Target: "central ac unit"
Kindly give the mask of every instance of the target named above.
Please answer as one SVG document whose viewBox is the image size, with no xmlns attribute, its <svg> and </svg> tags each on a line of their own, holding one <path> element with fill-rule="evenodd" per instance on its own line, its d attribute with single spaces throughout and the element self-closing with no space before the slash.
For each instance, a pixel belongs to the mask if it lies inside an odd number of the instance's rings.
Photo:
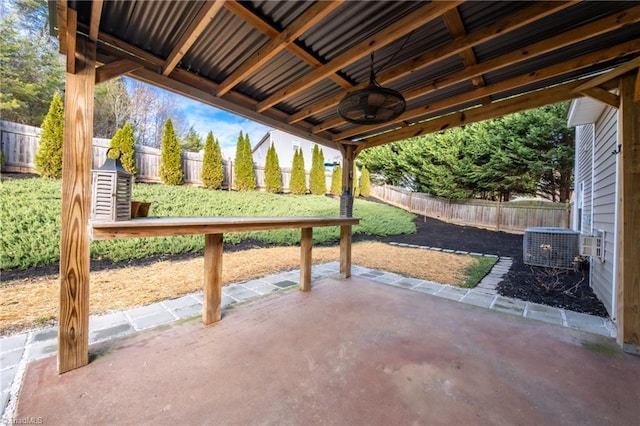
<svg viewBox="0 0 640 426">
<path fill-rule="evenodd" d="M 575 262 L 576 258 L 579 254 L 579 233 L 570 229 L 550 227 L 534 227 L 525 229 L 523 240 L 523 260 L 525 264 L 552 268 L 575 269 Z"/>
</svg>

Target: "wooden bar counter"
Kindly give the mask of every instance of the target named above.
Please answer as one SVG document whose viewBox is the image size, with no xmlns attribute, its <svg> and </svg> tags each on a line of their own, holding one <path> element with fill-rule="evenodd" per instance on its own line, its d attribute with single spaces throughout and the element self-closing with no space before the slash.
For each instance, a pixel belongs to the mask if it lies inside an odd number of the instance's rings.
<svg viewBox="0 0 640 426">
<path fill-rule="evenodd" d="M 351 276 L 351 226 L 359 224 L 359 219 L 350 217 L 164 217 L 160 218 L 139 218 L 128 221 L 112 222 L 91 222 L 91 237 L 95 240 L 101 240 L 127 238 L 188 235 L 205 234 L 204 269 L 203 324 L 209 324 L 221 320 L 223 233 L 297 228 L 301 228 L 301 248 L 300 289 L 305 292 L 311 289 L 312 239 L 313 227 L 340 226 L 340 272 L 346 277 Z"/>
</svg>

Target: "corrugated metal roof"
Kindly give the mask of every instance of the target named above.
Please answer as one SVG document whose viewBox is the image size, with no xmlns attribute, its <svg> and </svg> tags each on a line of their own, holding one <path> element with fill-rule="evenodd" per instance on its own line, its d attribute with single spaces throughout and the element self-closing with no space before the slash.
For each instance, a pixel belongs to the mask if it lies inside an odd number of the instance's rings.
<svg viewBox="0 0 640 426">
<path fill-rule="evenodd" d="M 317 104 L 331 97 L 338 99 L 353 85 L 369 81 L 370 62 L 369 55 L 354 54 L 358 59 L 336 71 L 340 85 L 327 75 L 304 88 L 289 90 L 317 69 L 305 56 L 285 48 L 235 85 L 231 90 L 243 96 L 240 110 L 255 119 L 261 118 L 248 105 L 270 99 L 282 91 L 283 98 L 275 98 L 270 116 L 283 117 L 269 123 L 281 123 L 287 128 L 287 117 L 313 107 L 314 112 L 303 118 L 305 123 L 294 129 L 305 129 L 337 118 L 335 106 L 314 110 Z M 227 2 L 186 51 L 178 67 L 220 84 L 279 32 L 285 29 L 313 5 L 314 1 L 286 1 L 252 0 L 240 2 L 240 6 L 263 22 L 258 29 L 233 12 L 239 4 Z M 103 2 L 100 31 L 119 40 L 117 48 L 126 51 L 132 46 L 165 60 L 200 11 L 203 1 L 114 1 Z M 349 51 L 364 40 L 424 6 L 428 2 L 414 1 L 345 1 L 296 40 L 295 44 L 316 61 L 324 64 Z M 514 31 L 506 32 L 473 47 L 472 51 L 480 64 L 486 61 L 625 10 L 633 10 L 636 2 L 585 2 L 572 5 Z M 408 100 L 408 109 L 418 108 L 472 91 L 474 87 L 468 79 L 440 85 L 450 75 L 465 69 L 460 54 L 444 56 L 429 66 L 416 68 L 381 84 L 404 93 L 434 84 L 439 84 Z M 640 38 L 640 22 L 563 47 L 524 61 L 512 63 L 482 75 L 486 84 L 491 85 L 587 54 Z M 403 34 L 375 50 L 375 69 L 377 74 L 388 72 L 400 64 L 413 64 L 413 60 L 434 49 L 454 42 L 443 18 L 437 18 L 408 34 Z M 457 10 L 467 34 L 472 34 L 536 3 L 528 1 L 469 1 L 458 5 Z M 626 57 L 572 71 L 561 76 L 492 94 L 492 100 L 570 80 L 638 56 L 639 52 L 632 52 Z M 68 7 L 77 8 L 80 22 L 88 26 L 92 3 L 71 1 Z M 328 130 L 334 134 L 356 126 L 344 122 Z M 472 100 L 449 108 L 453 111 L 478 103 Z M 117 58 L 119 50 L 111 48 L 102 58 Z M 271 27 L 270 36 L 263 33 L 264 26 Z M 548 3 L 555 8 L 562 3 Z"/>
</svg>

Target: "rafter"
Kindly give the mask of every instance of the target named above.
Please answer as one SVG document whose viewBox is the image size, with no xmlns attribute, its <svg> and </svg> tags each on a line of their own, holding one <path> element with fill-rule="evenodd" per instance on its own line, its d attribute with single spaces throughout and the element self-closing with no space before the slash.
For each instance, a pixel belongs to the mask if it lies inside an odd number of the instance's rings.
<svg viewBox="0 0 640 426">
<path fill-rule="evenodd" d="M 567 32 L 516 50 L 476 65 L 471 66 L 459 71 L 437 79 L 427 84 L 403 93 L 404 98 L 408 100 L 417 98 L 483 74 L 534 58 L 558 49 L 619 28 L 626 25 L 640 21 L 640 6 L 627 11 L 623 16 L 611 16 Z M 313 128 L 317 131 L 324 131 L 345 122 L 338 117 Z"/>
<path fill-rule="evenodd" d="M 397 65 L 375 77 L 380 84 L 385 84 L 428 66 L 460 52 L 508 33 L 575 4 L 572 0 L 565 2 L 544 2 L 538 3 L 524 10 L 515 13 L 489 26 L 468 35 L 459 37 L 440 47 L 425 53 L 404 63 Z M 294 123 L 315 114 L 337 106 L 341 99 L 346 95 L 346 91 L 324 99 L 292 115 L 289 122 Z M 354 90 L 361 89 L 368 85 L 368 81 L 353 87 Z"/>
<path fill-rule="evenodd" d="M 444 130 L 517 112 L 540 107 L 546 105 L 560 102 L 582 96 L 573 90 L 582 82 L 575 81 L 552 87 L 532 92 L 489 104 L 450 114 L 396 130 L 362 140 L 357 152 L 373 147 L 396 141 L 415 137 Z"/>
<path fill-rule="evenodd" d="M 94 0 L 91 4 L 91 15 L 89 29 L 89 39 L 94 42 L 97 41 L 102 11 L 103 9 L 103 0 Z"/>
<path fill-rule="evenodd" d="M 459 13 L 457 9 L 452 9 L 443 15 L 444 22 L 454 39 L 466 35 L 466 31 Z M 473 53 L 473 48 L 469 47 L 459 53 L 464 65 L 467 66 L 471 66 L 477 64 L 478 62 L 474 52 Z M 472 82 L 475 87 L 485 87 L 485 82 L 483 76 L 473 77 Z M 490 99 L 486 97 L 486 102 L 482 101 L 485 103 L 489 103 Z"/>
<path fill-rule="evenodd" d="M 96 69 L 95 83 L 98 84 L 109 80 L 117 77 L 124 74 L 143 68 L 143 65 L 128 59 L 121 59 L 101 66 Z"/>
<path fill-rule="evenodd" d="M 583 90 L 579 92 L 598 101 L 608 105 L 614 108 L 619 108 L 620 104 L 620 97 L 600 87 L 591 87 Z"/>
<path fill-rule="evenodd" d="M 587 89 L 591 88 L 596 87 L 604 83 L 622 75 L 640 66 L 640 57 L 639 57 L 615 68 L 605 73 L 592 78 L 588 81 L 577 88 L 576 89 L 577 92 L 581 92 Z"/>
<path fill-rule="evenodd" d="M 429 114 L 433 114 L 449 108 L 466 104 L 470 102 L 480 100 L 492 95 L 521 87 L 593 65 L 631 54 L 640 52 L 640 39 L 635 39 L 604 50 L 592 53 L 538 70 L 533 73 L 527 73 L 495 84 L 457 95 L 448 98 L 425 106 L 406 111 L 396 119 L 395 123 L 402 126 L 404 121 L 411 120 Z M 371 131 L 388 127 L 392 123 L 386 123 L 378 125 L 354 127 L 335 135 L 333 140 L 342 140 Z M 318 130 L 321 126 L 313 126 L 312 131 Z"/>
<path fill-rule="evenodd" d="M 440 16 L 447 11 L 462 3 L 462 1 L 457 0 L 446 2 L 431 2 L 390 25 L 378 33 L 369 37 L 316 70 L 299 79 L 291 85 L 278 91 L 258 104 L 257 111 L 261 112 L 293 96 L 318 82 L 329 75 L 362 58 L 405 35 Z"/>
<path fill-rule="evenodd" d="M 203 5 L 198 13 L 167 58 L 162 67 L 162 75 L 169 75 L 179 62 L 189 50 L 193 44 L 206 28 L 211 21 L 221 9 L 225 0 L 215 0 L 213 1 L 208 1 Z"/>
<path fill-rule="evenodd" d="M 278 37 L 279 31 L 236 1 L 234 0 L 225 1 L 225 8 L 235 15 L 239 17 L 270 38 L 274 39 Z M 320 60 L 295 43 L 286 45 L 286 49 L 316 69 L 324 65 Z M 334 73 L 328 77 L 341 87 L 346 88 L 352 87 L 352 84 L 341 76 Z"/>
<path fill-rule="evenodd" d="M 341 5 L 342 1 L 334 1 L 330 2 L 320 2 L 316 3 L 308 9 L 281 33 L 275 38 L 261 48 L 255 53 L 219 85 L 217 96 L 222 96 L 243 79 L 252 73 L 275 56 L 293 42 L 306 31 L 323 19 L 336 8 Z"/>
</svg>

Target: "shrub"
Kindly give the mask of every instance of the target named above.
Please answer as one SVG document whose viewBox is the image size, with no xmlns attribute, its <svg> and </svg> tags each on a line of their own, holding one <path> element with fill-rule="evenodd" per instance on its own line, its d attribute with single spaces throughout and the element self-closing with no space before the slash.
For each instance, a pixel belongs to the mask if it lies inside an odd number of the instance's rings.
<svg viewBox="0 0 640 426">
<path fill-rule="evenodd" d="M 304 160 L 302 150 L 298 149 L 294 154 L 291 173 L 291 178 L 289 186 L 289 191 L 293 194 L 301 195 L 306 194 L 306 175 L 304 165 Z"/>
<path fill-rule="evenodd" d="M 360 184 L 360 194 L 364 197 L 369 197 L 371 194 L 371 189 L 370 176 L 368 171 L 364 165 L 363 165 L 361 169 Z"/>
<path fill-rule="evenodd" d="M 357 167 L 356 167 L 354 163 L 353 172 L 353 183 L 352 194 L 354 198 L 359 197 L 360 195 L 360 189 L 358 173 Z"/>
<path fill-rule="evenodd" d="M 267 152 L 266 160 L 265 165 L 265 182 L 267 191 L 273 193 L 278 193 L 282 191 L 282 177 L 280 168 L 279 164 L 279 160 L 275 148 L 275 147 L 272 143 Z"/>
<path fill-rule="evenodd" d="M 324 155 L 322 151 L 317 144 L 314 147 L 312 154 L 312 165 L 310 175 L 310 185 L 309 183 L 311 193 L 315 195 L 324 195 L 326 192 L 326 181 L 324 163 Z"/>
<path fill-rule="evenodd" d="M 238 190 L 243 191 L 248 190 L 252 190 L 256 188 L 256 180 L 253 159 L 248 134 L 244 136 L 242 130 L 239 135 L 236 147 L 234 178 L 234 187 Z"/>
<path fill-rule="evenodd" d="M 41 126 L 42 132 L 39 147 L 35 157 L 35 166 L 36 170 L 41 176 L 53 178 L 60 178 L 62 175 L 63 139 L 64 119 L 64 109 L 62 99 L 60 95 L 56 93 L 51 102 L 48 113 L 45 117 Z"/>
<path fill-rule="evenodd" d="M 338 196 L 342 195 L 342 170 L 341 165 L 337 165 L 334 169 L 332 173 L 331 184 L 331 193 Z"/>
<path fill-rule="evenodd" d="M 161 161 L 159 173 L 163 183 L 170 185 L 182 185 L 184 177 L 182 167 L 181 151 L 179 141 L 175 132 L 171 119 L 169 118 L 165 123 L 161 147 Z"/>
<path fill-rule="evenodd" d="M 223 166 L 221 149 L 218 140 L 213 138 L 213 133 L 209 132 L 207 136 L 204 148 L 203 167 L 202 165 L 201 179 L 205 188 L 221 189 L 224 177 L 224 166 Z"/>
<path fill-rule="evenodd" d="M 135 159 L 135 143 L 133 129 L 129 123 L 125 123 L 123 127 L 116 132 L 110 143 L 110 148 L 115 148 L 122 153 L 121 160 L 123 167 L 134 176 L 137 174 L 137 169 Z M 109 155 L 113 158 L 117 158 L 120 153 L 114 150 Z"/>
</svg>

